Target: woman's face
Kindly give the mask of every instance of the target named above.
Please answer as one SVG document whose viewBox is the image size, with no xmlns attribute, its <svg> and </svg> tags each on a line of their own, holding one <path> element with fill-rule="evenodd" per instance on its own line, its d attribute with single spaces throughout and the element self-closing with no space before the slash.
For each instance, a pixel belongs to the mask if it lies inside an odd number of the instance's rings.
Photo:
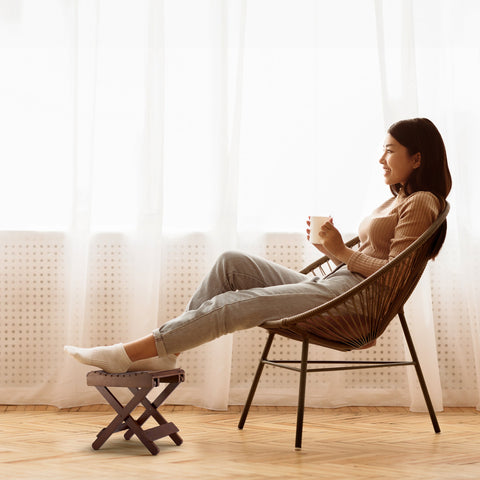
<svg viewBox="0 0 480 480">
<path fill-rule="evenodd" d="M 412 171 L 420 165 L 420 152 L 410 156 L 407 148 L 396 141 L 394 137 L 389 134 L 387 134 L 385 138 L 384 147 L 384 152 L 379 161 L 383 166 L 385 182 L 388 185 L 400 184 L 405 185 Z"/>
</svg>

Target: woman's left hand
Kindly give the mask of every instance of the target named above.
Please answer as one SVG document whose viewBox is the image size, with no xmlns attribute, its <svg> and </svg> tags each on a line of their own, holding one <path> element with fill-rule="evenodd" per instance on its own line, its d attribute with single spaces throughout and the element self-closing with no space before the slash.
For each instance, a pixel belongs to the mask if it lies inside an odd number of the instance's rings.
<svg viewBox="0 0 480 480">
<path fill-rule="evenodd" d="M 333 225 L 334 224 L 330 221 L 324 223 L 321 227 L 319 231 L 319 236 L 322 241 L 322 245 L 330 252 L 338 258 L 340 257 L 346 248 L 341 235 L 337 228 Z"/>
</svg>

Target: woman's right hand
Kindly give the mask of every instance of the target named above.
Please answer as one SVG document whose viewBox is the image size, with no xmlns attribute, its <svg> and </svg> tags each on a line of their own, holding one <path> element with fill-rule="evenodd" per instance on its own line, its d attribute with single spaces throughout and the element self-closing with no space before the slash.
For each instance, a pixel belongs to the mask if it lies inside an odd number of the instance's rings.
<svg viewBox="0 0 480 480">
<path fill-rule="evenodd" d="M 330 259 L 336 264 L 342 263 L 337 259 L 335 257 L 335 256 L 324 247 L 323 244 L 312 243 L 313 246 L 323 254 L 327 256 Z M 310 241 L 310 228 L 306 229 L 307 236 L 307 240 Z M 308 227 L 310 227 L 310 218 L 309 216 L 307 222 L 306 220 L 307 226 Z"/>
</svg>

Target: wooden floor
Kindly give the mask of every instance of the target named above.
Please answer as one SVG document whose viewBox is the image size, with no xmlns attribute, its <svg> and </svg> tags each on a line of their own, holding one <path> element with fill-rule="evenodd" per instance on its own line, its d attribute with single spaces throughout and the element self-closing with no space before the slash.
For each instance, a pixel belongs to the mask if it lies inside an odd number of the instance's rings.
<svg viewBox="0 0 480 480">
<path fill-rule="evenodd" d="M 184 443 L 177 447 L 168 437 L 157 441 L 161 453 L 153 457 L 135 437 L 127 442 L 120 433 L 114 434 L 99 451 L 91 450 L 91 444 L 98 430 L 113 420 L 113 411 L 106 405 L 59 410 L 53 407 L 15 406 L 0 406 L 0 479 L 92 479 L 272 479 L 398 479 L 451 480 L 480 478 L 480 413 L 472 409 L 448 409 L 438 415 L 442 433 L 434 434 L 428 415 L 411 413 L 406 408 L 374 407 L 329 409 L 306 409 L 303 450 L 294 450 L 295 409 L 286 407 L 257 407 L 252 409 L 243 432 L 237 429 L 240 407 L 231 407 L 228 412 L 214 412 L 191 407 L 167 406 L 160 409 L 167 419 L 177 424 Z"/>
</svg>

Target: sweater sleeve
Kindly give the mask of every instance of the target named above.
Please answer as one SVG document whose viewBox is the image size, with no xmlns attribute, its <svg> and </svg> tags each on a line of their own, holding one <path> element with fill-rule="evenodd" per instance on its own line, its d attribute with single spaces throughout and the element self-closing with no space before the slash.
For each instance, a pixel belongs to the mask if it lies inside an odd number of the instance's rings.
<svg viewBox="0 0 480 480">
<path fill-rule="evenodd" d="M 440 203 L 436 196 L 429 192 L 420 191 L 409 195 L 405 200 L 398 208 L 398 221 L 394 231 L 394 235 L 390 242 L 390 247 L 387 255 L 383 258 L 377 258 L 366 254 L 360 251 L 355 251 L 348 261 L 347 266 L 350 271 L 358 273 L 366 277 L 370 275 L 386 264 L 404 250 L 427 230 L 437 217 L 440 211 Z"/>
</svg>

